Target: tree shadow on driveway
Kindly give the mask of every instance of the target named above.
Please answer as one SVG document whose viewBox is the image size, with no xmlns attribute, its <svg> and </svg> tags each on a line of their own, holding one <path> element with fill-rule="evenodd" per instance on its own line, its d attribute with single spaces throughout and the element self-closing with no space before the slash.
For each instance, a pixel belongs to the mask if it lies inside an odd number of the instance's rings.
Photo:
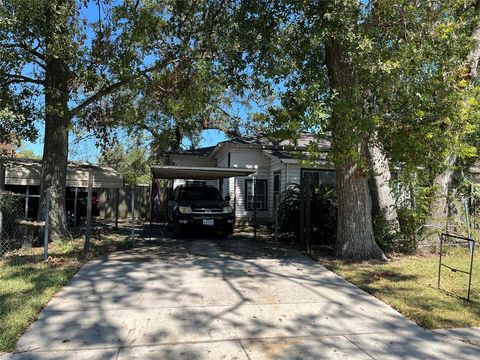
<svg viewBox="0 0 480 360">
<path fill-rule="evenodd" d="M 470 358 L 480 356 L 480 349 L 453 341 L 420 328 L 383 303 L 287 246 L 240 237 L 223 240 L 210 237 L 175 240 L 165 236 L 138 240 L 134 249 L 113 254 L 86 264 L 51 302 L 17 344 L 19 351 L 37 351 L 31 356 L 55 352 L 90 350 L 109 352 L 113 349 L 119 349 L 116 357 L 132 358 L 137 355 L 143 358 L 202 359 L 219 358 L 224 355 L 248 359 L 265 358 L 306 359 L 330 358 L 337 356 L 387 358 Z"/>
</svg>

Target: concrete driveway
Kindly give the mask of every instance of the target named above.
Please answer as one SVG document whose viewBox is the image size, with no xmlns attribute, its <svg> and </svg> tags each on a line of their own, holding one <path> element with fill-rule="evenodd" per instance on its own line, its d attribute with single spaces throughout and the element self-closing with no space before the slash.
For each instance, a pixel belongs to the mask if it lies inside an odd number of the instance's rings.
<svg viewBox="0 0 480 360">
<path fill-rule="evenodd" d="M 49 304 L 18 342 L 18 353 L 5 355 L 5 359 L 251 359 L 480 359 L 480 348 L 420 328 L 386 305 L 311 260 L 288 248 L 238 237 L 231 239 L 196 239 L 174 240 L 165 236 L 154 240 L 139 242 L 134 250 L 111 254 L 106 258 L 93 261 L 85 265 L 72 280 Z"/>
</svg>

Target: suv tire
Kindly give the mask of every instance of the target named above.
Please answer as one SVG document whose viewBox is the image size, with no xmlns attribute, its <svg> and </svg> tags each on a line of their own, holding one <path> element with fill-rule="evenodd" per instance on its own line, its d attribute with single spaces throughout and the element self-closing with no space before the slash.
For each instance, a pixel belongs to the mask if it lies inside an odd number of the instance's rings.
<svg viewBox="0 0 480 360">
<path fill-rule="evenodd" d="M 180 226 L 177 224 L 173 223 L 172 226 L 173 238 L 178 239 L 182 236 L 182 232 Z"/>
<path fill-rule="evenodd" d="M 221 238 L 226 239 L 231 235 L 233 235 L 233 229 L 229 228 L 223 228 L 221 234 Z"/>
</svg>

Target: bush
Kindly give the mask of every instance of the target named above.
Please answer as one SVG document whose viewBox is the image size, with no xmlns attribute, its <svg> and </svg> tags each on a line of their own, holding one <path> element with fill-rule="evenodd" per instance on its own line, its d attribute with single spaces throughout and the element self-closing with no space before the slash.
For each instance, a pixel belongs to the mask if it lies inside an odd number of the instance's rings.
<svg viewBox="0 0 480 360">
<path fill-rule="evenodd" d="M 311 210 L 311 226 L 312 224 L 311 234 L 312 244 L 331 245 L 335 244 L 337 221 L 337 206 L 335 188 L 322 186 L 321 187 L 311 186 L 311 200 L 310 204 Z M 293 184 L 281 194 L 279 207 L 278 211 L 279 229 L 281 233 L 293 234 L 298 239 L 300 225 L 299 221 L 300 185 Z"/>
</svg>

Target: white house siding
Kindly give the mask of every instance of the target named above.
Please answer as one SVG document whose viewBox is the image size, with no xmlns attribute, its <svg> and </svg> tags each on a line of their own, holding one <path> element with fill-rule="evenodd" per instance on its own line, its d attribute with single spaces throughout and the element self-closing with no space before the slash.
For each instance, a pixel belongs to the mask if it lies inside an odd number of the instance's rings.
<svg viewBox="0 0 480 360">
<path fill-rule="evenodd" d="M 217 154 L 215 159 L 218 167 L 221 167 L 228 168 L 228 151 L 225 150 L 227 149 L 221 149 Z M 227 179 L 223 179 L 223 189 L 222 196 L 225 198 L 228 194 L 231 198 L 230 202 L 233 207 L 233 195 L 229 192 L 234 187 L 230 185 L 232 179 L 230 178 L 225 178 Z"/>
<path fill-rule="evenodd" d="M 270 220 L 271 212 L 271 195 L 269 190 L 270 182 L 270 159 L 265 156 L 260 149 L 243 148 L 234 146 L 228 146 L 217 154 L 217 163 L 226 167 L 228 166 L 228 153 L 230 153 L 230 167 L 247 168 L 251 168 L 258 167 L 257 174 L 257 179 L 267 180 L 267 211 L 257 211 L 257 219 L 261 222 L 266 222 Z M 226 187 L 224 184 L 224 195 L 227 194 L 227 188 L 232 201 L 232 206 L 236 200 L 236 214 L 238 222 L 251 222 L 253 218 L 253 211 L 247 211 L 245 208 L 245 180 L 250 177 L 238 177 L 235 184 L 235 178 L 226 179 Z M 234 193 L 234 187 L 236 190 Z"/>
<path fill-rule="evenodd" d="M 215 159 L 210 159 L 206 156 L 192 155 L 174 154 L 170 154 L 169 165 L 181 166 L 208 167 L 216 167 L 217 165 Z M 186 184 L 187 179 L 174 179 L 172 186 L 174 190 L 177 186 Z M 206 180 L 206 185 L 211 185 L 217 188 L 219 187 L 219 180 Z"/>
<path fill-rule="evenodd" d="M 238 146 L 232 144 L 223 147 L 211 158 L 203 156 L 174 154 L 170 155 L 169 165 L 184 166 L 212 166 L 238 168 L 253 168 L 258 167 L 257 174 L 257 179 L 263 180 L 267 180 L 267 210 L 263 211 L 257 211 L 257 218 L 260 223 L 267 223 L 273 220 L 273 174 L 277 171 L 281 171 L 281 191 L 285 190 L 289 183 L 299 183 L 301 170 L 297 164 L 292 163 L 286 164 L 282 162 L 277 158 L 267 155 L 260 149 Z M 252 223 L 254 212 L 245 210 L 245 180 L 252 177 L 239 177 L 235 178 L 223 179 L 223 197 L 229 195 L 231 199 L 230 204 L 236 207 L 236 215 L 238 223 Z M 186 180 L 180 179 L 175 179 L 173 183 L 173 187 L 186 183 Z M 219 180 L 209 180 L 205 182 L 218 188 L 219 184 Z M 230 152 L 230 165 L 227 157 Z"/>
</svg>

